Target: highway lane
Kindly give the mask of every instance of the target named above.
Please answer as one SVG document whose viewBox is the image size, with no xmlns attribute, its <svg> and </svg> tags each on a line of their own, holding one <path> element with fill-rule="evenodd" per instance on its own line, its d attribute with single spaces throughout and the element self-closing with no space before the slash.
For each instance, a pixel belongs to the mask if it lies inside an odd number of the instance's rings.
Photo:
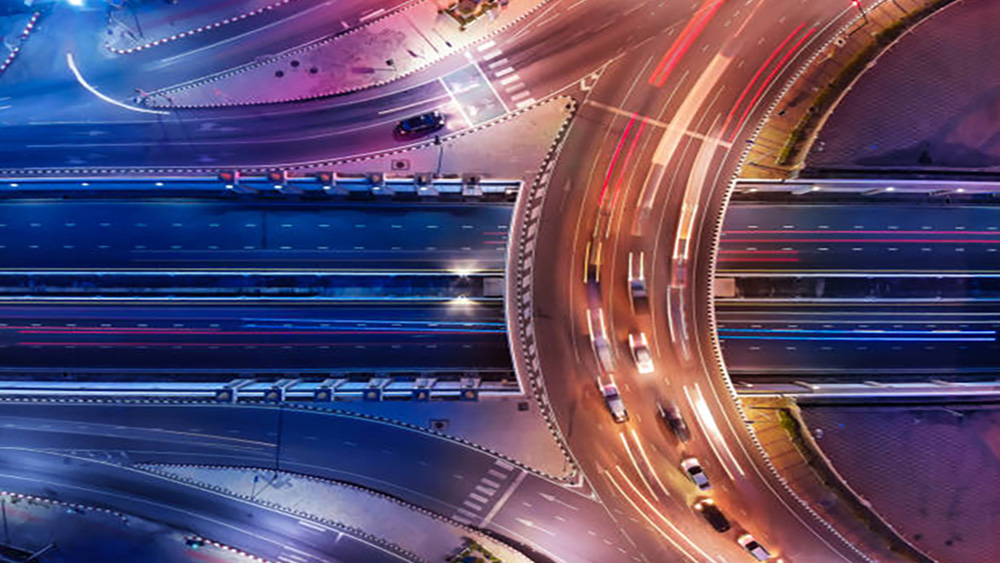
<svg viewBox="0 0 1000 563">
<path fill-rule="evenodd" d="M 986 374 L 998 371 L 1000 308 L 995 302 L 972 301 L 894 300 L 851 301 L 846 299 L 833 301 L 815 300 L 788 301 L 776 300 L 717 300 L 718 328 L 728 371 L 741 381 L 766 380 L 768 376 L 801 375 L 808 379 L 884 379 L 942 377 L 951 374 Z"/>
<path fill-rule="evenodd" d="M 862 275 L 868 273 L 910 273 L 959 272 L 968 274 L 997 273 L 997 257 L 1000 250 L 1000 208 L 986 206 L 929 204 L 921 205 L 860 203 L 836 205 L 740 204 L 729 206 L 721 241 L 718 276 L 739 275 L 744 273 L 853 272 Z"/>
<path fill-rule="evenodd" d="M 123 370 L 133 372 L 260 370 L 282 371 L 309 370 L 444 369 L 509 368 L 510 361 L 502 308 L 473 300 L 429 302 L 402 300 L 309 303 L 225 300 L 198 303 L 178 301 L 155 304 L 147 303 L 79 300 L 56 303 L 9 303 L 0 307 L 0 366 L 9 371 Z"/>
<path fill-rule="evenodd" d="M 235 201 L 186 199 L 140 200 L 113 199 L 71 200 L 10 200 L 0 201 L 0 270 L 123 269 L 176 270 L 200 269 L 258 270 L 263 269 L 323 271 L 328 270 L 434 270 L 502 270 L 511 208 L 507 205 L 397 204 L 325 202 Z"/>
<path fill-rule="evenodd" d="M 697 493 L 678 468 L 682 457 L 696 455 L 715 484 L 712 494 L 738 530 L 750 531 L 775 554 L 792 561 L 855 561 L 863 559 L 816 521 L 786 493 L 757 454 L 713 356 L 710 322 L 706 306 L 712 229 L 744 142 L 775 90 L 810 50 L 832 35 L 834 23 L 846 23 L 844 5 L 830 2 L 730 3 L 704 2 L 688 10 L 676 5 L 637 10 L 634 17 L 654 19 L 671 32 L 643 44 L 606 69 L 573 123 L 545 199 L 534 271 L 535 328 L 545 384 L 564 435 L 596 487 L 649 560 L 740 561 L 748 557 L 735 543 L 735 532 L 719 536 L 690 507 Z M 585 311 L 598 306 L 603 308 L 614 358 L 614 374 L 633 419 L 622 426 L 614 425 L 597 391 L 595 380 L 600 374 L 589 339 Z M 676 401 L 696 436 L 690 443 L 678 445 L 665 437 L 652 403 L 658 398 Z M 649 305 L 632 308 L 626 289 L 628 252 L 645 252 Z M 643 331 L 649 337 L 656 369 L 650 375 L 637 374 L 626 344 L 628 334 Z M 584 272 L 598 254 L 601 264 L 589 277 Z M 622 23 L 613 30 L 625 38 L 631 30 Z M 587 256 L 599 241 L 603 249 Z"/>
<path fill-rule="evenodd" d="M 439 514 L 479 526 L 528 545 L 555 561 L 606 561 L 635 560 L 630 542 L 616 530 L 605 508 L 595 500 L 587 486 L 569 488 L 511 464 L 477 448 L 414 429 L 340 413 L 273 406 L 57 403 L 0 403 L 0 447 L 31 447 L 119 463 L 202 463 L 274 467 L 339 480 L 378 490 Z M 536 507 L 531 515 L 534 534 L 519 534 L 525 501 Z M 481 502 L 483 483 L 497 491 Z"/>
</svg>

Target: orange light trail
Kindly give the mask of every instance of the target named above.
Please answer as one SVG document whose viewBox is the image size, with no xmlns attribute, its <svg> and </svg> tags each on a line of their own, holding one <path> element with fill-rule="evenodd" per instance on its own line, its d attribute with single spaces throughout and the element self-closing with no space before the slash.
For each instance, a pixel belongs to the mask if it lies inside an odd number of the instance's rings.
<svg viewBox="0 0 1000 563">
<path fill-rule="evenodd" d="M 718 9 L 723 5 L 724 0 L 706 0 L 696 12 L 695 17 L 691 19 L 649 77 L 649 84 L 656 87 L 661 87 L 665 82 L 682 57 L 705 28 Z"/>
<path fill-rule="evenodd" d="M 604 475 L 618 492 L 649 525 L 678 551 L 692 561 L 698 560 L 688 552 L 672 537 L 656 524 L 641 508 L 625 491 L 610 472 L 604 469 Z M 622 474 L 622 478 L 628 481 L 628 478 Z M 622 473 L 620 467 L 616 466 L 617 470 Z"/>
</svg>

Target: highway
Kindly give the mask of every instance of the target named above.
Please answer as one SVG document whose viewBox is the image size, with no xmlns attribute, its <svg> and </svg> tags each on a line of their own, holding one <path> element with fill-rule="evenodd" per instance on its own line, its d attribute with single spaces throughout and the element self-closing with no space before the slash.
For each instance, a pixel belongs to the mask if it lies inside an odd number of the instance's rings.
<svg viewBox="0 0 1000 563">
<path fill-rule="evenodd" d="M 530 545 L 560 561 L 742 561 L 749 557 L 735 540 L 742 531 L 752 532 L 771 552 L 789 562 L 864 561 L 864 557 L 801 507 L 772 473 L 756 449 L 716 358 L 712 312 L 708 310 L 714 229 L 745 142 L 783 83 L 811 53 L 856 15 L 849 2 L 809 1 L 659 3 L 640 1 L 623 10 L 619 0 L 555 1 L 497 39 L 501 59 L 485 63 L 485 55 L 456 56 L 377 92 L 291 106 L 226 110 L 179 111 L 163 119 L 108 118 L 107 107 L 77 118 L 98 102 L 66 95 L 54 115 L 33 111 L 33 102 L 16 101 L 4 115 L 8 125 L 0 130 L 0 160 L 27 167 L 202 166 L 264 165 L 359 155 L 403 145 L 389 134 L 397 117 L 436 107 L 444 108 L 455 132 L 463 129 L 438 78 L 478 64 L 504 101 L 514 101 L 498 73 L 515 71 L 533 99 L 558 91 L 576 95 L 582 103 L 556 161 L 541 215 L 537 254 L 533 257 L 534 325 L 546 391 L 560 429 L 584 471 L 585 487 L 570 488 L 501 464 L 481 451 L 432 444 L 427 437 L 379 442 L 370 424 L 344 421 L 322 427 L 314 418 L 284 415 L 279 456 L 283 467 L 368 484 L 439 512 L 473 518 L 459 511 L 473 482 L 491 470 L 506 469 L 512 493 L 496 514 L 488 506 L 471 521 Z M 681 472 L 680 459 L 697 455 L 713 484 L 711 495 L 734 522 L 734 530 L 720 536 L 690 506 L 700 494 Z M 601 308 L 608 322 L 614 373 L 600 373 L 586 324 L 587 309 Z M 657 398 L 677 403 L 695 435 L 686 445 L 672 441 L 655 415 Z M 633 308 L 626 290 L 628 253 L 645 252 L 650 302 Z M 597 376 L 616 379 L 632 420 L 615 425 L 597 391 Z M 642 331 L 649 336 L 655 371 L 639 375 L 629 356 L 626 335 Z M 212 421 L 203 422 L 189 410 L 169 412 L 202 432 L 242 409 L 212 409 Z M 136 444 L 143 454 L 122 448 L 128 460 L 156 458 L 147 444 Z M 109 417 L 133 407 L 104 407 L 81 416 Z M 46 415 L 33 404 L 32 416 L 68 420 L 66 411 Z M 219 458 L 170 452 L 170 461 Z M 157 424 L 156 407 L 142 410 L 144 425 Z M 228 451 L 222 458 L 236 461 L 242 455 Z M 208 433 L 225 437 L 225 427 Z"/>
<path fill-rule="evenodd" d="M 987 206 L 928 204 L 920 205 L 861 203 L 835 205 L 741 204 L 729 206 L 720 246 L 718 276 L 752 273 L 844 273 L 869 274 L 959 272 L 967 275 L 997 273 L 997 254 L 1000 250 L 1000 208 Z"/>
<path fill-rule="evenodd" d="M 740 381 L 766 380 L 769 375 L 779 376 L 800 375 L 810 382 L 825 379 L 847 380 L 851 379 L 882 380 L 939 378 L 954 374 L 994 374 L 1000 371 L 998 332 L 1000 328 L 1000 308 L 994 301 L 874 300 L 785 300 L 717 300 L 718 330 L 729 372 Z"/>
<path fill-rule="evenodd" d="M 7 199 L 0 201 L 0 268 L 4 271 L 29 270 L 190 270 L 417 271 L 500 271 L 503 267 L 511 206 L 500 204 L 432 204 L 263 201 L 196 199 L 127 200 L 123 195 L 106 199 L 37 200 Z"/>
<path fill-rule="evenodd" d="M 371 369 L 509 368 L 510 359 L 501 307 L 472 301 L 400 301 L 273 303 L 251 300 L 196 303 L 177 301 L 155 304 L 80 300 L 75 302 L 0 305 L 0 368 L 8 370 L 120 370 L 168 373 L 172 370 L 214 372 L 233 370 L 268 371 Z"/>
<path fill-rule="evenodd" d="M 727 368 L 738 380 L 749 382 L 799 375 L 807 381 L 864 379 L 889 381 L 909 378 L 971 376 L 996 373 L 998 348 L 994 281 L 975 277 L 995 275 L 1000 241 L 995 207 L 964 204 L 880 204 L 876 203 L 792 204 L 743 202 L 729 207 L 722 235 L 717 276 L 736 278 L 743 298 L 717 299 L 716 315 Z"/>
</svg>

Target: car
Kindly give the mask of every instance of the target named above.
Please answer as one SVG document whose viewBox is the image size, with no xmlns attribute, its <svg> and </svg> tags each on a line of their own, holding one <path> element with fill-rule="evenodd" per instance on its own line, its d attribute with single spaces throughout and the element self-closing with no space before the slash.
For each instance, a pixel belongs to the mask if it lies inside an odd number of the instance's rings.
<svg viewBox="0 0 1000 563">
<path fill-rule="evenodd" d="M 707 497 L 698 499 L 693 508 L 700 513 L 705 520 L 718 532 L 723 533 L 731 529 L 730 522 L 716 505 L 712 499 Z"/>
<path fill-rule="evenodd" d="M 634 305 L 637 302 L 647 299 L 647 291 L 646 282 L 644 274 L 644 252 L 635 253 L 630 251 L 628 261 L 628 281 L 630 296 Z"/>
<path fill-rule="evenodd" d="M 592 347 L 597 358 L 600 366 L 604 373 L 610 373 L 614 372 L 614 360 L 610 341 L 607 334 L 606 326 L 602 309 L 598 308 L 596 309 L 589 309 L 587 318 L 588 326 Z"/>
<path fill-rule="evenodd" d="M 402 136 L 412 136 L 435 131 L 442 128 L 445 124 L 445 116 L 439 111 L 433 111 L 402 120 L 396 125 L 395 134 Z"/>
<path fill-rule="evenodd" d="M 682 460 L 681 465 L 687 475 L 697 486 L 701 490 L 705 490 L 710 489 L 711 485 L 698 460 L 693 457 Z"/>
<path fill-rule="evenodd" d="M 749 533 L 743 533 L 736 541 L 758 561 L 767 561 L 770 557 L 770 553 Z"/>
<path fill-rule="evenodd" d="M 664 421 L 676 437 L 682 442 L 686 442 L 690 440 L 690 431 L 676 404 L 672 402 L 667 402 L 666 405 L 658 401 L 656 404 L 660 418 Z"/>
<path fill-rule="evenodd" d="M 623 423 L 629 420 L 629 416 L 617 386 L 613 381 L 606 383 L 599 381 L 599 385 L 607 406 L 612 416 L 616 423 Z"/>
<path fill-rule="evenodd" d="M 650 351 L 648 345 L 648 341 L 645 333 L 640 333 L 636 334 L 629 334 L 629 345 L 639 373 L 644 374 L 653 373 L 654 367 Z"/>
</svg>

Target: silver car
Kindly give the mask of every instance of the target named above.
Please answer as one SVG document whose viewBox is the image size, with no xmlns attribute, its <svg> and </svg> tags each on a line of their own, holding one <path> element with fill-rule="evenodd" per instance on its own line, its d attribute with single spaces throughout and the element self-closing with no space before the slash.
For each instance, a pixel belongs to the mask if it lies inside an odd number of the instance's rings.
<svg viewBox="0 0 1000 563">
<path fill-rule="evenodd" d="M 701 490 L 706 490 L 712 487 L 697 458 L 692 457 L 682 460 L 681 465 L 687 475 L 697 486 Z"/>
<path fill-rule="evenodd" d="M 760 544 L 748 532 L 738 537 L 737 542 L 746 550 L 758 561 L 767 561 L 770 557 L 770 553 Z"/>
<path fill-rule="evenodd" d="M 608 408 L 611 413 L 614 420 L 618 423 L 623 423 L 629 420 L 629 416 L 616 384 L 613 381 L 608 383 L 599 383 L 600 388 Z"/>
<path fill-rule="evenodd" d="M 629 334 L 629 345 L 639 373 L 644 374 L 652 373 L 654 370 L 654 366 L 651 354 L 648 345 L 648 341 L 645 333 L 640 333 L 636 334 Z"/>
</svg>

